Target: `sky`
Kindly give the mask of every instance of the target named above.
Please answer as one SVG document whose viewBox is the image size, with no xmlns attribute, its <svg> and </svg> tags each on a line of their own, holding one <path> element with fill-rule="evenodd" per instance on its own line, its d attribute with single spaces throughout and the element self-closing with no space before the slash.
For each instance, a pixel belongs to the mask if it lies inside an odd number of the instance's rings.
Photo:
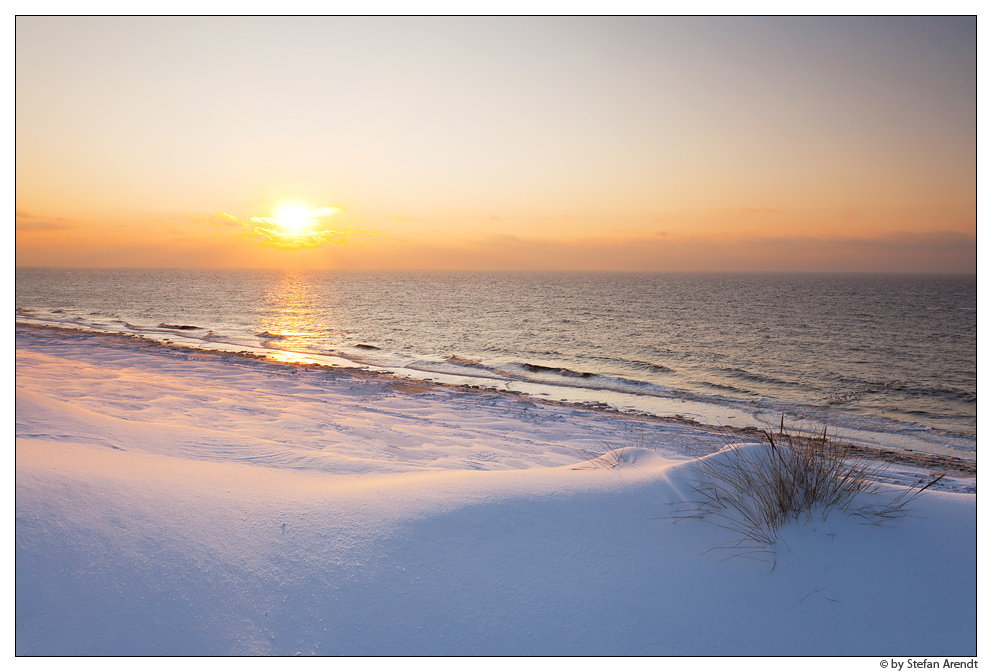
<svg viewBox="0 0 992 672">
<path fill-rule="evenodd" d="M 977 38 L 975 17 L 16 17 L 16 266 L 659 271 L 809 271 L 974 272 L 977 264 Z"/>
</svg>

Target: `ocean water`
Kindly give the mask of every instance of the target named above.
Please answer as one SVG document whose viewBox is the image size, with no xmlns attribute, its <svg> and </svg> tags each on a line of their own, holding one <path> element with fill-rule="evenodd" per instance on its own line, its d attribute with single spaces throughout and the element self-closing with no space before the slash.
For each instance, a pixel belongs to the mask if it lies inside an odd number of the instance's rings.
<svg viewBox="0 0 992 672">
<path fill-rule="evenodd" d="M 792 426 L 826 424 L 838 435 L 867 443 L 974 456 L 977 438 L 977 284 L 975 275 L 683 274 L 532 273 L 18 269 L 16 273 L 17 321 L 119 332 L 218 351 L 252 351 L 281 361 L 351 363 L 412 378 L 509 390 L 636 413 L 674 415 L 711 424 L 778 427 L 783 417 Z"/>
</svg>

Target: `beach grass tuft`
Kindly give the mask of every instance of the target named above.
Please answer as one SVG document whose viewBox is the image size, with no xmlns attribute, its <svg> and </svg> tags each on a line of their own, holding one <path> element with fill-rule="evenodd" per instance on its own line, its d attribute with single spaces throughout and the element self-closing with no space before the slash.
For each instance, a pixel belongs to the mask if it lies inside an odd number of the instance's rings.
<svg viewBox="0 0 992 672">
<path fill-rule="evenodd" d="M 597 468 L 615 469 L 628 460 L 631 448 L 647 448 L 647 442 L 643 431 L 628 431 L 624 441 L 618 445 L 604 440 L 599 440 L 604 452 L 597 454 L 582 450 L 578 451 L 587 461 L 585 465 L 573 469 Z"/>
<path fill-rule="evenodd" d="M 858 495 L 878 493 L 883 486 L 882 480 L 886 467 L 880 463 L 854 456 L 828 438 L 826 426 L 822 431 L 787 433 L 783 424 L 778 433 L 763 431 L 764 443 L 742 447 L 736 447 L 699 462 L 696 468 L 702 478 L 691 485 L 700 498 L 690 502 L 682 502 L 678 518 L 700 518 L 740 535 L 733 547 L 748 541 L 771 546 L 779 539 L 779 530 L 786 524 L 812 520 L 818 516 L 825 520 L 830 512 L 838 510 L 862 517 L 872 524 L 883 525 L 904 516 L 906 506 L 922 492 L 940 480 L 943 475 L 926 482 L 922 480 L 909 489 L 901 489 L 893 499 L 880 504 L 866 504 L 858 500 Z"/>
</svg>

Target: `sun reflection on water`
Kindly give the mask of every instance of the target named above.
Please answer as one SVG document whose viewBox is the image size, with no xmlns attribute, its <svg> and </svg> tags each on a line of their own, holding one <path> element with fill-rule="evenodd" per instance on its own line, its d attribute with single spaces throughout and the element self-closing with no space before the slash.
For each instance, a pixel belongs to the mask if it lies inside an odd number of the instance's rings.
<svg viewBox="0 0 992 672">
<path fill-rule="evenodd" d="M 260 326 L 260 335 L 266 339 L 265 344 L 274 351 L 269 356 L 278 361 L 290 363 L 316 363 L 308 354 L 318 350 L 331 331 L 323 317 L 326 313 L 320 304 L 321 293 L 310 277 L 303 273 L 285 272 L 264 292 L 263 302 L 256 310 Z"/>
</svg>

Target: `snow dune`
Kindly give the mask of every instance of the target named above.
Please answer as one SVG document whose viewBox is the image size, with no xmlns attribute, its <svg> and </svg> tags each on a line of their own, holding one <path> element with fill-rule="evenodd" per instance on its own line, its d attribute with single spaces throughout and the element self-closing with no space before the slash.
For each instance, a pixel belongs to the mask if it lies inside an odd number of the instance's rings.
<svg viewBox="0 0 992 672">
<path fill-rule="evenodd" d="M 727 438 L 705 430 L 549 404 L 516 396 L 413 383 L 346 370 L 312 370 L 53 330 L 22 330 L 17 340 L 16 548 L 16 652 L 21 655 L 792 655 L 967 656 L 976 655 L 976 510 L 974 494 L 926 491 L 913 505 L 910 516 L 885 529 L 841 513 L 784 528 L 781 542 L 747 558 L 719 548 L 733 538 L 728 531 L 703 521 L 672 519 L 677 503 L 691 497 L 696 461 L 711 459 Z M 621 462 L 587 460 L 627 444 Z"/>
</svg>

